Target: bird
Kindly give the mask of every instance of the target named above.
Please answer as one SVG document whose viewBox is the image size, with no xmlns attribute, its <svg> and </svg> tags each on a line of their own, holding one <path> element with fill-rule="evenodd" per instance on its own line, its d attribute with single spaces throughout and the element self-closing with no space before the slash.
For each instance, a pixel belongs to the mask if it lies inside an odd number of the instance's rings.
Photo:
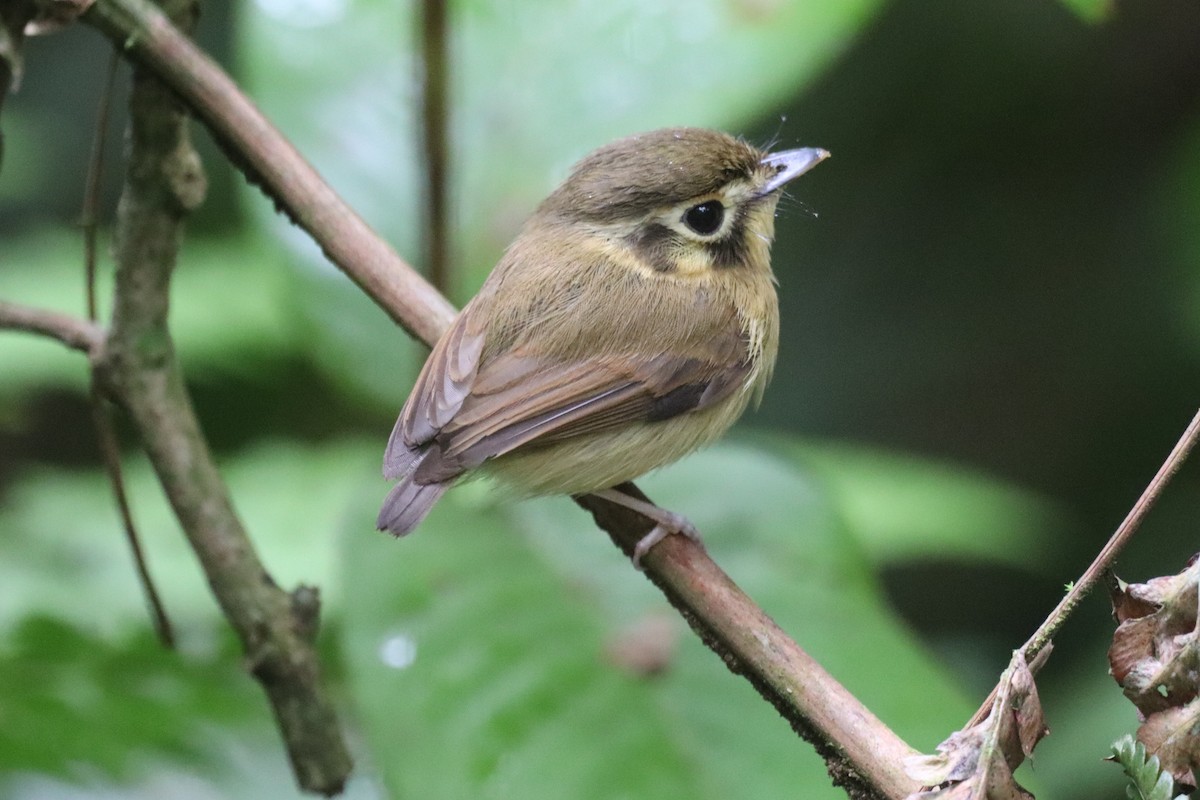
<svg viewBox="0 0 1200 800">
<path fill-rule="evenodd" d="M 687 518 L 622 492 L 617 486 L 672 462 L 720 437 L 764 391 L 778 354 L 779 310 L 770 258 L 776 208 L 783 187 L 830 155 L 818 147 L 769 153 L 723 132 L 677 126 L 624 137 L 587 154 L 532 214 L 481 287 L 433 347 L 395 423 L 384 454 L 383 476 L 397 482 L 382 504 L 376 527 L 401 537 L 416 528 L 443 494 L 462 478 L 485 473 L 520 496 L 593 494 L 637 511 L 655 524 L 634 550 L 634 565 L 659 541 L 674 533 L 699 538 Z"/>
</svg>

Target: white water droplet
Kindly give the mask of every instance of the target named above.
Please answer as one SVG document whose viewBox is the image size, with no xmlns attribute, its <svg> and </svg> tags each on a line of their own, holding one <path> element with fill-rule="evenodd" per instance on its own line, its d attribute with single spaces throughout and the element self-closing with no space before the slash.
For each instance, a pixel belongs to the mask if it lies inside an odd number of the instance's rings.
<svg viewBox="0 0 1200 800">
<path fill-rule="evenodd" d="M 417 651 L 416 641 L 408 634 L 401 632 L 396 632 L 385 637 L 379 648 L 379 658 L 385 665 L 394 669 L 405 669 L 414 663 Z"/>
</svg>

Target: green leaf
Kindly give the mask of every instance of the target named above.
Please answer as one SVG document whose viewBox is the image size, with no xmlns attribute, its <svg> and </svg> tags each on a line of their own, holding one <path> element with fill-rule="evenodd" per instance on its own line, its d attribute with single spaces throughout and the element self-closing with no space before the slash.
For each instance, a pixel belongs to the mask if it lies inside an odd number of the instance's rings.
<svg viewBox="0 0 1200 800">
<path fill-rule="evenodd" d="M 883 563 L 932 557 L 1000 562 L 1035 571 L 1049 560 L 1054 540 L 1067 525 L 1062 513 L 1051 502 L 1031 492 L 958 466 L 910 455 L 833 442 L 804 442 L 788 450 L 800 463 L 822 477 L 846 523 L 863 544 L 873 561 Z"/>
<path fill-rule="evenodd" d="M 1128 796 L 1134 800 L 1184 800 L 1185 795 L 1174 796 L 1174 781 L 1171 775 L 1161 769 L 1158 757 L 1154 755 L 1148 755 L 1145 745 L 1128 734 L 1112 745 L 1111 758 L 1121 765 L 1130 781 L 1127 791 Z"/>
<path fill-rule="evenodd" d="M 118 640 L 93 635 L 53 618 L 34 617 L 24 620 L 0 645 L 0 797 L 10 800 L 144 800 L 211 797 L 232 800 L 287 800 L 308 797 L 297 789 L 275 725 L 260 688 L 251 680 L 229 632 L 192 639 L 178 652 L 164 651 L 147 630 Z M 362 766 L 341 797 L 347 800 L 378 798 L 368 768 Z"/>
<path fill-rule="evenodd" d="M 181 642 L 180 653 L 165 652 L 152 638 L 144 606 L 104 477 L 40 469 L 9 485 L 0 512 L 0 587 L 0 797 L 13 799 L 207 796 L 235 798 L 300 798 L 262 692 L 248 674 L 196 562 L 162 496 L 161 488 L 140 455 L 125 462 L 126 480 L 148 559 Z M 372 509 L 386 491 L 378 472 L 382 446 L 377 442 L 343 441 L 314 446 L 270 442 L 222 463 L 237 508 L 273 577 L 285 588 L 302 581 L 321 588 L 323 632 L 337 623 L 338 597 L 331 588 L 335 538 L 348 508 Z M 361 768 L 346 798 L 377 798 L 368 769 Z"/>
<path fill-rule="evenodd" d="M 193 760 L 201 757 L 199 729 L 205 725 L 245 722 L 266 714 L 262 703 L 253 702 L 250 682 L 238 675 L 237 660 L 230 652 L 183 656 L 162 649 L 148 632 L 112 644 L 50 617 L 31 617 L 22 622 L 0 649 L 0 706 L 5 724 L 0 725 L 0 772 L 18 770 L 66 773 L 76 764 L 87 764 L 113 775 L 127 775 L 140 759 L 151 753 Z"/>
<path fill-rule="evenodd" d="M 288 306 L 286 276 L 260 239 L 243 237 L 191 240 L 181 254 L 172 289 L 171 332 L 190 378 L 214 372 L 225 375 L 253 370 L 266 359 L 303 352 L 304 344 L 296 338 Z M 68 231 L 46 231 L 5 241 L 0 265 L 13 264 L 20 269 L 0 269 L 0 299 L 82 317 L 85 310 L 81 236 Z M 87 384 L 87 365 L 83 357 L 46 338 L 12 331 L 0 331 L 0 401 L 39 386 L 64 386 L 83 392 Z M 101 302 L 101 318 L 105 320 L 112 290 L 111 264 L 102 262 L 96 289 Z M 101 240 L 98 251 L 107 253 L 107 243 Z"/>
<path fill-rule="evenodd" d="M 345 652 L 349 681 L 372 752 L 396 797 L 664 797 L 837 797 L 819 760 L 742 679 L 736 677 L 689 632 L 663 599 L 573 504 L 562 498 L 505 503 L 471 484 L 451 491 L 414 535 L 400 542 L 365 532 L 348 537 L 343 576 L 346 616 Z M 860 550 L 842 528 L 816 483 L 785 461 L 754 449 L 727 444 L 688 459 L 640 483 L 660 505 L 687 515 L 700 528 L 711 555 L 792 635 L 909 742 L 931 747 L 970 710 L 881 601 Z M 669 652 L 666 670 L 653 678 L 634 673 L 611 655 L 614 641 L 625 641 L 630 627 L 656 618 L 669 620 L 659 642 Z"/>
<path fill-rule="evenodd" d="M 841 0 L 820 4 L 743 0 L 676 0 L 651 4 L 622 0 L 601 4 L 512 2 L 508 0 L 463 0 L 451 7 L 450 165 L 455 281 L 448 294 L 460 302 L 475 290 L 534 206 L 581 155 L 618 136 L 667 125 L 698 125 L 743 130 L 812 78 L 841 52 L 881 5 L 880 0 Z M 303 8 L 269 1 L 244 5 L 242 65 L 248 88 L 273 121 L 361 215 L 411 260 L 419 258 L 420 209 L 415 4 L 370 0 L 326 0 Z M 292 251 L 301 286 L 321 286 L 321 292 L 299 292 L 295 312 L 326 330 L 326 345 L 318 355 L 324 368 L 350 389 L 391 409 L 413 375 L 414 360 L 404 352 L 402 333 L 345 278 L 335 276 L 322 255 L 264 201 L 251 205 Z M 797 126 L 784 126 L 780 132 L 788 143 L 804 134 Z"/>
<path fill-rule="evenodd" d="M 1114 6 L 1113 0 L 1062 0 L 1065 6 L 1072 10 L 1082 19 L 1091 23 L 1098 23 L 1112 17 Z"/>
<path fill-rule="evenodd" d="M 4 602 L 0 604 L 0 634 L 31 614 L 48 614 L 87 630 L 117 636 L 148 625 L 143 599 L 119 523 L 107 479 L 98 471 L 79 474 L 40 469 L 9 486 L 0 514 L 0 586 L 4 586 Z M 332 577 L 335 536 L 348 507 L 371 508 L 384 495 L 386 486 L 377 472 L 383 446 L 376 442 L 345 441 L 313 446 L 270 442 L 221 464 L 238 512 L 274 579 L 287 588 L 301 582 L 320 586 L 327 614 L 338 601 L 328 587 Z M 168 613 L 179 627 L 209 626 L 218 613 L 205 580 L 152 471 L 139 455 L 125 460 L 125 480 L 151 572 L 161 590 Z M 81 602 L 81 598 L 103 598 L 103 602 Z"/>
<path fill-rule="evenodd" d="M 1200 256 L 1200 234 L 1193 223 L 1200 210 L 1200 124 L 1193 122 L 1177 138 L 1174 148 L 1158 178 L 1156 196 L 1151 210 L 1166 241 L 1165 261 L 1179 278 L 1178 290 L 1172 292 L 1177 320 L 1173 324 L 1185 334 L 1193 359 L 1200 350 L 1200 272 L 1193 268 Z"/>
</svg>

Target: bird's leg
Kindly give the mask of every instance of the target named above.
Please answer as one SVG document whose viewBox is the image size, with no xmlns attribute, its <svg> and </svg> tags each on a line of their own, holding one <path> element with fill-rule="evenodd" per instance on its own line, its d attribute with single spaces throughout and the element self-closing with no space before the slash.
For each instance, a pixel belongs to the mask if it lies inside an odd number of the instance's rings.
<svg viewBox="0 0 1200 800">
<path fill-rule="evenodd" d="M 634 511 L 655 522 L 655 527 L 647 534 L 639 540 L 634 549 L 632 560 L 635 567 L 641 571 L 641 559 L 657 544 L 671 534 L 680 534 L 703 546 L 699 533 L 693 524 L 683 516 L 661 508 L 649 502 L 628 495 L 616 488 L 610 488 L 592 492 L 593 495 Z"/>
</svg>

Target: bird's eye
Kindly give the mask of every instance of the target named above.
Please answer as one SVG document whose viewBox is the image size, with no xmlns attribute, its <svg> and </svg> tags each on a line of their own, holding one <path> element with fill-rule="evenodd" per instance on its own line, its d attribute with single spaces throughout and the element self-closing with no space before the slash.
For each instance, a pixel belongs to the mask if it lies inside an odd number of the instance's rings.
<svg viewBox="0 0 1200 800">
<path fill-rule="evenodd" d="M 719 201 L 711 200 L 697 204 L 688 209 L 683 216 L 683 222 L 696 233 L 705 236 L 710 235 L 719 230 L 723 221 L 725 209 Z"/>
</svg>

